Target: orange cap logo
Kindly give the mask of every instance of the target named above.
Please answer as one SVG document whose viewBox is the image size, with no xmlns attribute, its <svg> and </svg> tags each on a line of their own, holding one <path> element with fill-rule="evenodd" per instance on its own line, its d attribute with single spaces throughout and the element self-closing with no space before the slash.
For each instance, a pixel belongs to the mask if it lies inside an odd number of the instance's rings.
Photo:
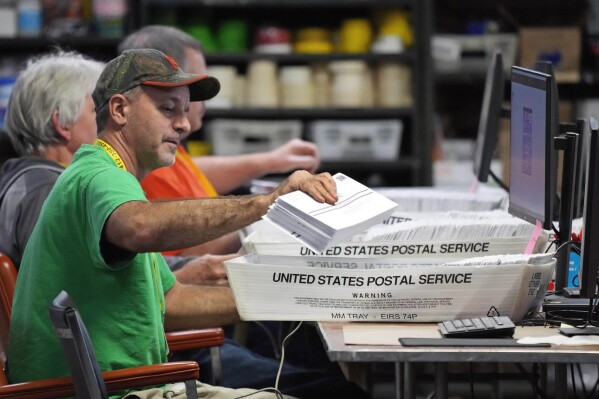
<svg viewBox="0 0 599 399">
<path fill-rule="evenodd" d="M 171 64 L 175 71 L 177 71 L 179 67 L 178 66 L 177 62 L 172 58 L 166 55 L 163 57 Z"/>
</svg>

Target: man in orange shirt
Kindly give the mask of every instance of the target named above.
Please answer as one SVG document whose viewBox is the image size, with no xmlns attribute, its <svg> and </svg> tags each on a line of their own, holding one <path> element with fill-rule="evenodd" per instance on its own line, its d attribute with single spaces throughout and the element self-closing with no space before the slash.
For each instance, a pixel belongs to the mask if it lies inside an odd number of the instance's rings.
<svg viewBox="0 0 599 399">
<path fill-rule="evenodd" d="M 173 198 L 187 198 L 210 197 L 229 193 L 252 179 L 271 173 L 284 173 L 299 169 L 304 169 L 314 173 L 319 165 L 319 157 L 316 146 L 312 143 L 295 139 L 274 150 L 269 152 L 230 156 L 191 157 L 181 144 L 178 149 L 174 166 L 155 170 L 142 181 L 142 186 L 148 199 Z M 161 26 L 146 26 L 125 38 L 119 47 L 119 51 L 136 48 L 151 48 L 159 50 L 172 57 L 188 72 L 203 75 L 207 74 L 206 64 L 201 45 L 195 38 L 173 27 Z M 164 254 L 184 256 L 211 254 L 221 255 L 237 252 L 241 246 L 237 233 L 232 233 L 200 246 L 178 251 L 169 251 Z M 200 130 L 205 110 L 204 102 L 191 103 L 188 115 L 192 132 Z"/>
</svg>

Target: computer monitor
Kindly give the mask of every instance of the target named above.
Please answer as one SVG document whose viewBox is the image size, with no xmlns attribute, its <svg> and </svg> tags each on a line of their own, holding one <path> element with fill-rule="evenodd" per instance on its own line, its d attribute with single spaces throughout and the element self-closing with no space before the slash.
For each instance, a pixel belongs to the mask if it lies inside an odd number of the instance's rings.
<svg viewBox="0 0 599 399">
<path fill-rule="evenodd" d="M 500 119 L 502 115 L 502 107 L 504 92 L 504 72 L 501 52 L 497 51 L 493 55 L 491 62 L 488 68 L 486 77 L 476 143 L 476 147 L 474 155 L 473 170 L 479 182 L 487 182 L 490 171 L 490 168 L 496 146 Z"/>
<path fill-rule="evenodd" d="M 597 281 L 599 270 L 599 246 L 598 242 L 599 236 L 599 124 L 596 119 L 590 118 L 589 122 L 590 132 L 590 141 L 587 149 L 586 166 L 586 176 L 583 215 L 583 233 L 580 262 L 579 279 L 580 296 L 584 298 L 594 298 L 596 294 Z"/>
<path fill-rule="evenodd" d="M 510 194 L 508 211 L 514 215 L 535 224 L 540 221 L 544 229 L 552 229 L 552 208 L 555 191 L 555 164 L 553 152 L 553 145 L 551 97 L 552 80 L 550 75 L 529 69 L 513 66 L 511 70 L 510 157 Z"/>
</svg>

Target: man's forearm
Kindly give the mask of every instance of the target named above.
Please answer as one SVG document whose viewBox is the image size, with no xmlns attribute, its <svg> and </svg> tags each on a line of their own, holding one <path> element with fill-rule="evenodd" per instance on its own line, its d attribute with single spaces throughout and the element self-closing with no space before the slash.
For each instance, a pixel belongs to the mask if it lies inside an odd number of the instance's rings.
<svg viewBox="0 0 599 399">
<path fill-rule="evenodd" d="M 108 243 L 130 252 L 155 252 L 190 247 L 209 241 L 246 226 L 258 220 L 267 212 L 268 208 L 277 197 L 300 189 L 319 203 L 335 204 L 338 199 L 335 182 L 328 173 L 313 175 L 305 171 L 296 171 L 279 185 L 274 191 L 268 194 L 251 196 L 210 198 L 204 199 L 168 201 L 153 203 L 138 201 L 127 202 L 117 207 L 108 218 L 104 227 L 103 234 Z"/>
<path fill-rule="evenodd" d="M 118 207 L 108 219 L 105 232 L 108 240 L 114 244 L 133 252 L 157 252 L 190 247 L 209 241 L 257 221 L 267 210 L 272 200 L 267 195 L 225 198 L 172 201 L 163 201 L 155 203 L 135 202 L 126 203 Z"/>
</svg>

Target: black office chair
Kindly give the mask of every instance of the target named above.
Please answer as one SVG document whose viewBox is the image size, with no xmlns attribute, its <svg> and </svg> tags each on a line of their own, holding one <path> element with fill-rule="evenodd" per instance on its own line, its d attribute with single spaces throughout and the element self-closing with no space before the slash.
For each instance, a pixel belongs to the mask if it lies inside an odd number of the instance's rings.
<svg viewBox="0 0 599 399">
<path fill-rule="evenodd" d="M 49 309 L 50 318 L 53 324 L 56 333 L 60 340 L 71 374 L 75 388 L 77 399 L 108 399 L 107 389 L 94 352 L 89 335 L 73 301 L 64 290 L 59 295 L 54 299 Z M 192 379 L 185 382 L 187 397 L 191 399 L 197 399 L 196 381 Z M 138 381 L 143 386 L 147 381 Z M 141 385 L 129 385 L 129 388 L 136 387 Z M 157 384 L 161 382 L 156 380 Z"/>
</svg>

